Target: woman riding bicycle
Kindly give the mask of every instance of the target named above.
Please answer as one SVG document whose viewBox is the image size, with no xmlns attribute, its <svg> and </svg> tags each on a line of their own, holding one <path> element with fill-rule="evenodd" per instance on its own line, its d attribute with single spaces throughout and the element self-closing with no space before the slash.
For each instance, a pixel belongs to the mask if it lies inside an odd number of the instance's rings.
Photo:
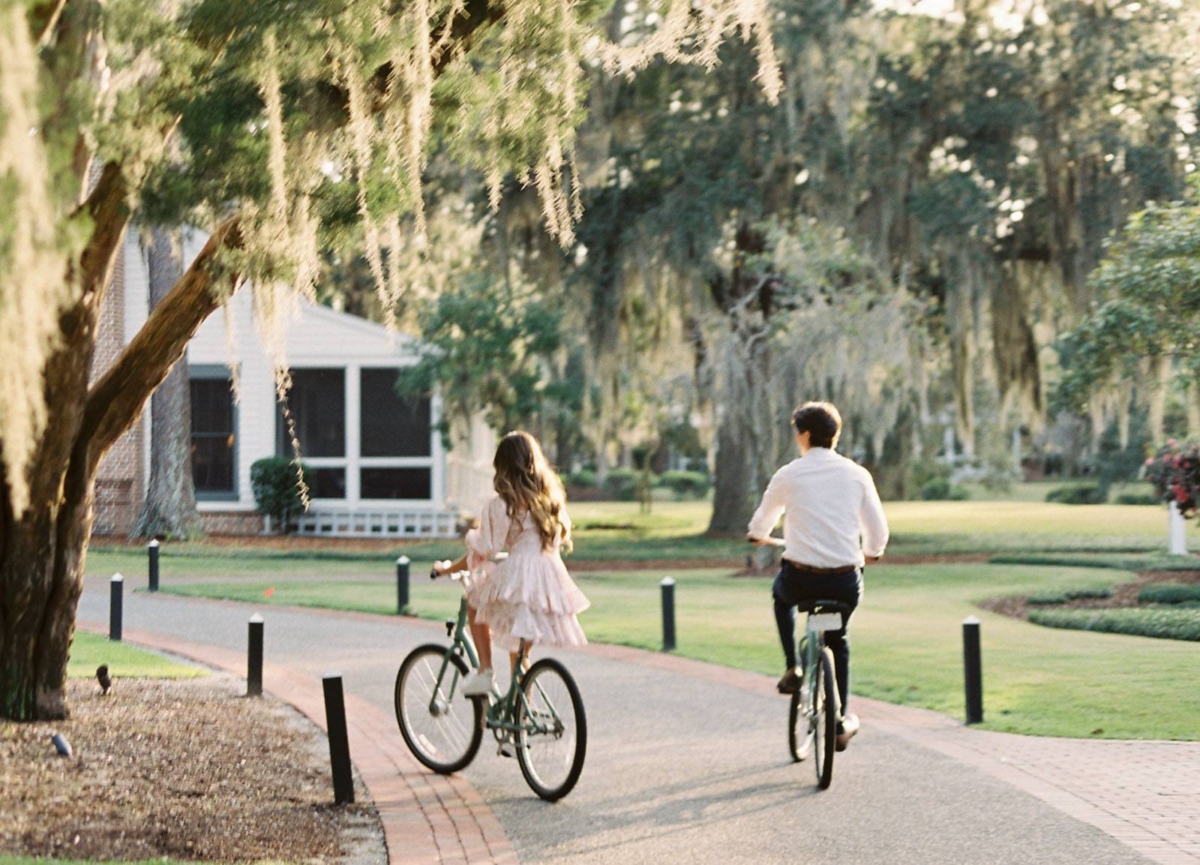
<svg viewBox="0 0 1200 865">
<path fill-rule="evenodd" d="M 808 402 L 794 410 L 792 420 L 801 457 L 775 472 L 748 527 L 748 540 L 757 545 L 772 544 L 770 533 L 780 516 L 784 515 L 783 566 L 773 585 L 775 617 L 788 668 L 776 686 L 781 693 L 793 694 L 800 684 L 801 672 L 796 669 L 795 612 L 797 605 L 817 600 L 841 601 L 849 606 L 842 630 L 828 632 L 826 637 L 835 659 L 837 686 L 844 713 L 849 694 L 850 642 L 845 632 L 852 612 L 862 598 L 862 565 L 881 556 L 888 541 L 888 527 L 874 482 L 866 469 L 834 452 L 843 425 L 836 407 L 827 402 Z M 843 749 L 859 727 L 857 717 L 846 713 L 837 736 L 838 750 Z"/>
<path fill-rule="evenodd" d="M 491 634 L 511 652 L 514 666 L 520 642 L 556 645 L 584 645 L 587 641 L 576 615 L 589 607 L 589 602 L 573 581 L 561 558 L 560 549 L 571 549 L 571 523 L 565 507 L 565 496 L 560 480 L 550 468 L 536 439 L 526 432 L 511 432 L 500 441 L 494 459 L 496 495 L 483 508 L 479 527 L 466 533 L 467 554 L 441 571 L 457 571 L 468 567 L 476 574 L 468 596 L 471 632 L 480 657 L 480 671 L 463 685 L 466 696 L 488 695 L 493 685 Z M 502 562 L 490 561 L 501 549 L 510 553 Z"/>
</svg>

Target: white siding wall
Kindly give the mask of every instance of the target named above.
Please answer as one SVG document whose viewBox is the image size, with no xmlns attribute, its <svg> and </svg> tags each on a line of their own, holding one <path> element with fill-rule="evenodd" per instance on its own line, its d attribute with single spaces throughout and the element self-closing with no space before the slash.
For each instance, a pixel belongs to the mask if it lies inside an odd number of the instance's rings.
<svg viewBox="0 0 1200 865">
<path fill-rule="evenodd" d="M 360 437 L 360 372 L 363 367 L 403 366 L 417 361 L 413 340 L 368 321 L 301 301 L 285 323 L 285 361 L 290 368 L 335 367 L 345 369 L 347 471 L 345 500 L 317 500 L 314 510 L 340 512 L 359 510 L 358 452 Z M 199 508 L 206 511 L 254 511 L 255 505 L 250 483 L 250 467 L 255 460 L 275 454 L 276 399 L 271 363 L 255 325 L 251 292 L 244 288 L 202 324 L 187 351 L 189 364 L 236 366 L 238 371 L 237 412 L 238 501 L 201 502 Z M 421 511 L 465 508 L 476 512 L 491 489 L 491 464 L 496 438 L 479 419 L 449 454 L 442 447 L 440 434 L 431 430 L 431 501 L 414 502 L 375 502 L 361 505 L 362 509 Z M 139 236 L 133 231 L 127 239 L 126 342 L 142 328 L 147 316 L 148 276 Z M 187 266 L 207 243 L 208 234 L 193 230 L 184 237 L 184 261 Z M 440 399 L 435 398 L 432 406 L 433 424 L 439 423 Z M 427 464 L 429 460 L 400 460 L 399 464 Z"/>
</svg>

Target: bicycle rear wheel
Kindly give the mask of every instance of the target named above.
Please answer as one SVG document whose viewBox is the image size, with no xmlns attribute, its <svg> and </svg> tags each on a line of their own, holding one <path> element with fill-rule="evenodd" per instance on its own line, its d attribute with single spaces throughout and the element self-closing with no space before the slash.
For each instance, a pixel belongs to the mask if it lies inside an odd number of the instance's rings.
<svg viewBox="0 0 1200 865">
<path fill-rule="evenodd" d="M 834 673 L 834 663 L 832 653 L 828 648 L 824 648 L 817 654 L 817 663 L 811 685 L 812 693 L 815 758 L 814 762 L 819 789 L 826 789 L 831 785 L 836 741 L 838 702 Z"/>
<path fill-rule="evenodd" d="M 538 796 L 547 801 L 557 801 L 572 790 L 581 774 L 586 752 L 587 726 L 582 698 L 574 679 L 564 666 L 554 659 L 547 658 L 535 662 L 525 675 L 517 715 L 517 756 L 524 779 Z"/>
<path fill-rule="evenodd" d="M 802 684 L 791 697 L 789 709 L 789 749 L 794 762 L 800 762 L 807 758 L 811 751 L 815 736 L 812 718 L 805 704 L 803 692 L 806 686 Z"/>
<path fill-rule="evenodd" d="M 395 715 L 403 738 L 417 760 L 435 772 L 447 774 L 460 770 L 470 763 L 479 749 L 483 735 L 482 719 L 485 697 L 471 698 L 462 695 L 462 684 L 468 672 L 466 662 L 444 645 L 427 644 L 414 649 L 404 660 L 398 672 L 394 692 Z"/>
</svg>

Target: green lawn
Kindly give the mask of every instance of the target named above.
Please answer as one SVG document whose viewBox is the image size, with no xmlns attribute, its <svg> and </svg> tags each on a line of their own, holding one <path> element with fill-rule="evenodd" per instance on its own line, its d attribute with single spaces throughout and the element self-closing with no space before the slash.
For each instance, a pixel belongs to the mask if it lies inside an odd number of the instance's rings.
<svg viewBox="0 0 1200 865">
<path fill-rule="evenodd" d="M 889 502 L 884 506 L 892 527 L 891 555 L 988 552 L 1020 554 L 1094 552 L 1149 554 L 1166 548 L 1166 511 L 1159 507 L 1103 505 L 1079 506 L 1022 501 L 968 501 L 964 502 Z M 711 510 L 708 502 L 656 503 L 650 515 L 641 514 L 636 503 L 580 503 L 571 509 L 577 524 L 575 560 L 632 560 L 663 563 L 686 559 L 740 561 L 749 550 L 740 539 L 703 538 Z M 167 544 L 162 547 L 161 570 L 164 586 L 173 578 L 318 577 L 383 577 L 394 573 L 396 557 L 402 553 L 413 559 L 413 573 L 424 572 L 435 559 L 455 557 L 463 550 L 460 541 L 409 544 L 377 553 L 330 550 L 263 550 L 250 547 L 220 547 L 203 543 Z M 146 586 L 147 557 L 143 548 L 107 547 L 99 541 L 88 554 L 87 565 L 89 575 L 125 574 L 133 587 Z M 1200 547 L 1200 540 L 1190 531 L 1194 547 Z"/>
<path fill-rule="evenodd" d="M 100 664 L 107 664 L 113 678 L 189 678 L 207 675 L 203 668 L 176 662 L 156 653 L 131 646 L 122 642 L 113 642 L 106 636 L 76 630 L 71 650 L 67 673 L 70 678 L 92 678 Z"/>
<path fill-rule="evenodd" d="M 1132 574 L 1111 570 L 973 564 L 893 565 L 868 569 L 866 598 L 854 624 L 854 693 L 963 716 L 961 621 L 970 614 L 982 619 L 986 728 L 1031 734 L 1088 737 L 1196 739 L 1200 735 L 1194 721 L 1200 710 L 1200 644 L 1050 629 L 978 610 L 974 602 L 991 596 L 1027 593 L 1048 587 L 1091 588 L 1131 580 Z M 770 607 L 768 578 L 732 578 L 727 570 L 671 571 L 676 580 L 677 638 L 680 655 L 775 675 L 782 665 Z M 659 583 L 667 569 L 578 575 L 578 581 L 594 604 L 581 618 L 590 640 L 657 649 L 661 646 Z M 314 583 L 253 580 L 179 586 L 179 593 L 273 604 L 325 606 L 389 614 L 395 611 L 394 584 L 389 580 Z M 455 614 L 460 595 L 455 585 L 417 580 L 412 585 L 412 607 L 422 616 L 438 619 Z"/>
<path fill-rule="evenodd" d="M 985 708 L 989 728 L 1050 735 L 1200 738 L 1193 721 L 1200 709 L 1200 645 L 1170 641 L 1050 629 L 980 612 L 973 604 L 984 597 L 1061 588 L 1094 588 L 1132 579 L 1129 570 L 1197 564 L 1164 556 L 1167 517 L 1163 508 L 1146 506 L 1073 506 L 1014 498 L 1006 501 L 892 502 L 884 504 L 893 530 L 892 554 L 993 552 L 1008 560 L 1003 564 L 886 565 L 869 570 L 867 599 L 854 627 L 856 693 L 962 715 L 960 622 L 975 613 L 984 620 Z M 580 503 L 571 509 L 578 528 L 575 560 L 641 560 L 648 570 L 577 575 L 595 605 L 582 619 L 591 639 L 657 649 L 660 641 L 659 579 L 668 572 L 678 580 L 678 651 L 690 657 L 775 674 L 781 665 L 769 605 L 767 579 L 730 578 L 730 569 L 689 570 L 671 566 L 671 560 L 738 561 L 748 550 L 740 540 L 701 538 L 710 514 L 708 502 L 655 503 L 652 514 L 641 514 L 636 503 Z M 459 542 L 409 544 L 379 553 L 268 551 L 197 544 L 165 544 L 162 559 L 163 590 L 270 604 L 328 607 L 395 614 L 395 556 L 402 551 L 412 558 L 412 607 L 421 615 L 437 619 L 455 613 L 459 597 L 457 586 L 425 579 L 430 562 L 459 553 Z M 92 550 L 88 572 L 99 577 L 121 570 L 134 586 L 145 587 L 146 557 L 141 549 Z"/>
</svg>

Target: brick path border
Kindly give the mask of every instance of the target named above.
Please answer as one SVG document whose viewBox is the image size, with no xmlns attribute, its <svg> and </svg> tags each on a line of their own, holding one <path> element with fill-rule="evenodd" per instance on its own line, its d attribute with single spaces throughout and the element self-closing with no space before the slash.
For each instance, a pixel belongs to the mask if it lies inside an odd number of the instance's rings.
<svg viewBox="0 0 1200 865">
<path fill-rule="evenodd" d="M 359 775 L 374 802 L 382 824 L 389 865 L 463 865 L 480 862 L 514 865 L 519 861 L 500 822 L 472 784 L 459 774 L 444 776 L 429 772 L 411 757 L 392 719 L 359 697 L 347 694 L 345 699 L 350 752 Z M 290 704 L 325 732 L 324 701 L 321 682 L 281 664 L 264 663 L 263 676 L 264 691 Z M 244 678 L 247 660 L 244 653 L 185 641 L 150 632 L 125 630 L 123 641 L 165 651 Z M 78 629 L 101 634 L 107 633 L 99 626 L 79 624 Z"/>
</svg>

